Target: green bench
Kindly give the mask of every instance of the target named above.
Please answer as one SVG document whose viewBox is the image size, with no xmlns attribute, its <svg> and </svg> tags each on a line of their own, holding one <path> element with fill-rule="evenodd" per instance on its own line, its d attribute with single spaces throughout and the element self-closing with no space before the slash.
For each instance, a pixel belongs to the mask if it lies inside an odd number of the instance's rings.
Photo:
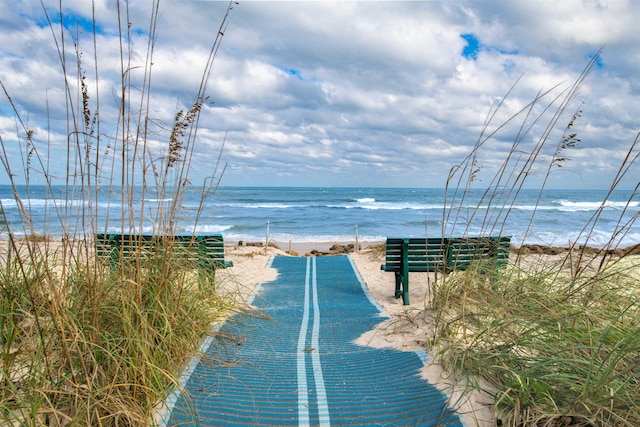
<svg viewBox="0 0 640 427">
<path fill-rule="evenodd" d="M 224 259 L 224 242 L 222 234 L 204 235 L 180 235 L 170 236 L 141 234 L 137 235 L 114 233 L 103 233 L 95 235 L 96 252 L 98 256 L 108 259 L 115 263 L 122 259 L 133 259 L 137 256 L 147 257 L 155 253 L 164 245 L 172 245 L 174 250 L 181 255 L 184 254 L 184 261 L 192 262 L 200 268 L 212 270 L 234 266 L 232 262 Z"/>
<path fill-rule="evenodd" d="M 510 236 L 499 236 L 495 237 L 433 238 L 398 237 L 388 237 L 386 243 L 386 253 L 385 264 L 380 265 L 382 270 L 395 273 L 395 298 L 402 297 L 404 305 L 409 305 L 409 272 L 440 272 L 447 274 L 453 271 L 467 270 L 473 263 L 486 263 L 491 265 L 494 270 L 507 264 L 509 254 Z"/>
</svg>

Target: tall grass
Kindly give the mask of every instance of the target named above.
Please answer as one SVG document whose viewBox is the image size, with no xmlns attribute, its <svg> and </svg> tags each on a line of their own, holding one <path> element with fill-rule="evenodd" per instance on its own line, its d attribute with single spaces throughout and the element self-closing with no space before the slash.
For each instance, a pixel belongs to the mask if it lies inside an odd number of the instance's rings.
<svg viewBox="0 0 640 427">
<path fill-rule="evenodd" d="M 149 425 L 153 409 L 175 382 L 181 363 L 198 349 L 199 340 L 210 331 L 210 325 L 232 308 L 232 303 L 217 295 L 214 272 L 203 271 L 182 258 L 169 243 L 149 255 L 141 251 L 127 261 L 107 262 L 97 257 L 92 236 L 108 230 L 109 216 L 102 222 L 104 206 L 121 199 L 120 233 L 139 233 L 150 228 L 154 234 L 174 236 L 185 192 L 193 189 L 190 174 L 202 106 L 206 101 L 207 86 L 234 1 L 230 2 L 210 49 L 192 102 L 177 111 L 172 126 L 161 136 L 152 126 L 152 75 L 159 9 L 158 2 L 152 2 L 143 64 L 137 62 L 127 2 L 117 2 L 120 49 L 120 83 L 115 97 L 118 113 L 114 124 L 100 117 L 114 97 L 100 93 L 101 67 L 94 9 L 92 43 L 93 58 L 85 63 L 79 45 L 64 27 L 62 4 L 58 21 L 46 15 L 64 80 L 67 144 L 63 177 L 54 177 L 48 160 L 54 147 L 50 135 L 32 131 L 10 94 L 11 82 L 0 82 L 5 95 L 13 109 L 22 158 L 20 168 L 0 135 L 0 160 L 20 211 L 20 223 L 10 222 L 1 208 L 8 239 L 0 275 L 0 425 Z M 62 229 L 62 236 L 49 236 L 35 228 L 30 203 L 34 183 L 46 185 L 50 216 L 45 221 Z M 219 163 L 201 186 L 202 201 L 192 221 L 197 225 L 205 199 L 214 193 L 225 167 Z M 149 194 L 156 200 L 172 200 L 148 206 Z"/>
<path fill-rule="evenodd" d="M 482 266 L 440 278 L 435 285 L 433 308 L 435 331 L 433 350 L 439 363 L 451 374 L 467 378 L 475 388 L 481 388 L 495 398 L 494 413 L 499 426 L 640 426 L 640 258 L 618 247 L 635 225 L 639 215 L 630 211 L 631 202 L 637 199 L 640 182 L 632 182 L 629 198 L 609 242 L 588 249 L 593 232 L 605 207 L 606 199 L 583 228 L 578 243 L 572 242 L 561 255 L 536 257 L 514 252 L 509 266 L 490 278 L 483 272 Z M 508 221 L 516 198 L 535 173 L 541 196 L 556 170 L 571 159 L 571 152 L 580 142 L 578 132 L 583 105 L 575 106 L 580 87 L 595 64 L 596 55 L 573 85 L 541 93 L 532 102 L 503 124 L 493 127 L 492 121 L 501 105 L 491 112 L 476 146 L 464 162 L 452 169 L 448 182 L 448 208 L 443 218 L 447 233 L 468 234 L 471 220 L 482 223 L 482 234 L 508 234 Z M 469 196 L 482 170 L 482 150 L 489 150 L 492 140 L 508 126 L 515 126 L 514 141 L 497 174 L 489 179 L 479 203 L 472 205 Z M 624 182 L 629 182 L 638 166 L 640 136 L 635 136 L 607 192 L 607 198 Z M 530 228 L 536 214 L 537 204 L 531 215 Z M 528 148 L 525 140 L 535 141 Z"/>
</svg>

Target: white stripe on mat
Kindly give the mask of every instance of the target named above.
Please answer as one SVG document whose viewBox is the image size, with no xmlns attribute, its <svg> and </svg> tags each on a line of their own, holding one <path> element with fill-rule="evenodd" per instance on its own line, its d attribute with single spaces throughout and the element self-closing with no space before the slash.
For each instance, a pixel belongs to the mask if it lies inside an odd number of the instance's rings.
<svg viewBox="0 0 640 427">
<path fill-rule="evenodd" d="M 311 345 L 312 349 L 312 362 L 316 391 L 319 420 L 319 425 L 323 427 L 330 427 L 330 420 L 325 385 L 320 361 L 319 342 L 320 312 L 318 301 L 317 288 L 317 281 L 316 258 L 312 258 L 313 272 L 312 277 L 313 297 L 314 319 L 313 324 Z"/>
<path fill-rule="evenodd" d="M 309 287 L 310 265 L 310 258 L 307 259 L 305 283 L 304 306 L 303 316 L 301 324 L 297 349 L 297 369 L 298 391 L 298 414 L 299 426 L 309 426 L 309 410 L 308 391 L 305 358 L 306 340 L 309 318 Z"/>
</svg>

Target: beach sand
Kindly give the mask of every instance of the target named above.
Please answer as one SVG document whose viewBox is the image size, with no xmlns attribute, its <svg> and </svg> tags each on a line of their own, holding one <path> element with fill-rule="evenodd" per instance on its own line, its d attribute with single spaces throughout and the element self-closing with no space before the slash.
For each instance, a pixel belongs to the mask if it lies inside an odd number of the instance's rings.
<svg viewBox="0 0 640 427">
<path fill-rule="evenodd" d="M 349 254 L 370 295 L 388 318 L 380 323 L 374 330 L 366 332 L 357 340 L 357 344 L 377 348 L 392 348 L 404 351 L 426 351 L 427 361 L 422 371 L 422 376 L 450 397 L 450 406 L 461 415 L 466 425 L 482 427 L 495 426 L 491 409 L 493 401 L 491 397 L 478 391 L 471 391 L 463 379 L 457 381 L 451 376 L 446 374 L 428 353 L 428 344 L 433 335 L 430 307 L 430 290 L 435 279 L 433 273 L 410 273 L 410 306 L 404 306 L 401 299 L 394 298 L 394 274 L 380 270 L 380 266 L 384 261 L 384 252 L 380 246 L 385 242 L 359 242 L 362 249 Z M 333 242 L 277 242 L 275 246 L 267 248 L 260 242 L 225 242 L 225 258 L 233 262 L 233 267 L 216 271 L 216 288 L 220 294 L 235 298 L 237 310 L 251 309 L 251 303 L 261 284 L 277 279 L 277 270 L 268 267 L 270 259 L 276 255 L 288 255 L 289 250 L 292 254 L 302 256 L 313 253 L 331 253 Z M 59 256 L 62 245 L 60 241 L 51 240 L 37 241 L 38 256 Z M 535 254 L 529 256 L 530 260 L 543 259 L 547 262 L 555 258 L 561 259 L 563 255 Z M 0 260 L 5 263 L 8 255 L 8 241 L 0 241 Z M 21 239 L 16 243 L 20 252 L 26 251 L 27 241 Z M 345 246 L 349 243 L 341 242 L 338 246 Z"/>
<path fill-rule="evenodd" d="M 360 242 L 361 250 L 349 254 L 370 295 L 388 318 L 380 323 L 374 330 L 366 332 L 356 341 L 360 345 L 381 348 L 392 348 L 404 351 L 426 351 L 427 361 L 422 371 L 422 376 L 450 397 L 450 406 L 458 412 L 466 425 L 482 427 L 495 426 L 491 409 L 493 400 L 490 396 L 475 390 L 471 392 L 464 379 L 456 379 L 442 371 L 440 365 L 434 362 L 428 351 L 428 344 L 433 335 L 430 307 L 430 290 L 435 280 L 434 273 L 410 273 L 410 306 L 404 306 L 401 299 L 394 298 L 394 274 L 380 270 L 380 266 L 384 261 L 384 251 L 379 248 L 385 242 Z M 216 270 L 216 287 L 221 294 L 235 298 L 238 310 L 251 309 L 251 303 L 261 284 L 277 279 L 277 271 L 269 266 L 270 258 L 276 255 L 288 255 L 288 250 L 293 254 L 302 256 L 313 252 L 330 253 L 333 242 L 277 242 L 277 246 L 266 249 L 260 242 L 243 242 L 242 247 L 236 242 L 225 242 L 225 258 L 234 262 L 232 268 Z M 540 253 L 535 252 L 526 255 L 529 263 L 556 261 L 559 265 L 564 256 L 560 254 Z M 42 255 L 47 256 L 58 253 L 62 246 L 60 241 L 37 242 Z M 0 241 L 0 260 L 5 262 L 8 254 L 6 241 Z M 26 250 L 26 242 L 22 239 L 17 245 L 20 251 Z M 340 242 L 341 247 L 349 243 Z"/>
<path fill-rule="evenodd" d="M 361 251 L 348 254 L 370 295 L 388 318 L 380 323 L 374 330 L 366 332 L 356 341 L 360 345 L 381 348 L 392 348 L 404 351 L 425 351 L 427 356 L 427 362 L 422 371 L 422 376 L 450 397 L 450 406 L 460 414 L 465 425 L 483 427 L 495 426 L 492 411 L 493 399 L 489 395 L 468 387 L 464 379 L 456 379 L 444 372 L 428 353 L 428 344 L 433 335 L 430 307 L 430 290 L 435 280 L 434 273 L 410 273 L 411 292 L 410 297 L 411 305 L 404 306 L 401 299 L 394 299 L 394 274 L 381 271 L 380 266 L 384 261 L 383 242 L 360 242 Z M 235 298 L 238 310 L 251 309 L 251 303 L 261 284 L 277 279 L 277 270 L 268 267 L 270 259 L 276 255 L 289 255 L 287 251 L 297 255 L 305 255 L 316 251 L 329 253 L 334 243 L 328 242 L 278 243 L 278 247 L 266 248 L 257 242 L 247 246 L 247 242 L 225 242 L 225 258 L 233 262 L 233 267 L 216 271 L 216 286 L 219 293 Z M 526 250 L 523 258 L 524 265 L 544 265 L 551 269 L 562 268 L 567 253 L 547 247 L 533 247 Z M 59 259 L 63 245 L 58 240 L 36 240 L 36 260 L 47 258 Z M 10 253 L 7 241 L 0 241 L 0 264 L 5 263 Z M 640 244 L 623 250 L 615 255 L 640 255 Z M 27 256 L 27 242 L 21 238 L 17 243 L 18 251 Z M 73 246 L 74 256 L 82 255 L 81 246 Z M 480 386 L 490 389 L 485 383 Z M 341 241 L 340 246 L 348 245 Z M 637 259 L 632 265 L 637 266 Z"/>
<path fill-rule="evenodd" d="M 383 310 L 389 319 L 380 323 L 377 328 L 362 335 L 356 342 L 360 345 L 381 348 L 391 348 L 407 351 L 426 351 L 428 341 L 433 335 L 430 321 L 429 298 L 430 294 L 429 289 L 435 279 L 432 273 L 410 273 L 411 292 L 410 297 L 411 305 L 404 306 L 401 299 L 394 299 L 394 274 L 381 271 L 380 266 L 384 261 L 384 253 L 368 248 L 363 244 L 365 248 L 349 255 L 371 296 Z M 234 296 L 240 305 L 249 305 L 260 284 L 276 279 L 277 273 L 274 269 L 268 268 L 269 259 L 276 254 L 287 255 L 285 250 L 274 247 L 245 246 L 227 245 L 225 257 L 233 261 L 234 266 L 216 273 L 220 291 Z M 484 427 L 495 426 L 491 409 L 492 397 L 476 391 L 467 393 L 468 388 L 464 380 L 456 381 L 450 376 L 445 375 L 439 365 L 433 362 L 431 357 L 427 352 L 427 362 L 422 371 L 422 376 L 450 397 L 450 406 L 458 412 L 466 425 Z M 331 247 L 331 243 L 319 242 L 313 243 L 292 244 L 291 251 L 300 254 L 308 253 L 315 249 L 325 252 Z"/>
</svg>

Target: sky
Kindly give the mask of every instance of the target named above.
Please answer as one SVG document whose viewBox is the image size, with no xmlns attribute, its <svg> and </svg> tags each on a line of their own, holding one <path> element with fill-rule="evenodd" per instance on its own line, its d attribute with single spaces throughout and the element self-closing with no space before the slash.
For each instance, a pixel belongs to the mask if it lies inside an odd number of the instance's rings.
<svg viewBox="0 0 640 427">
<path fill-rule="evenodd" d="M 474 160 L 479 172 L 474 185 L 490 185 L 504 158 L 522 158 L 545 136 L 548 144 L 538 157 L 542 164 L 531 169 L 526 186 L 537 186 L 548 175 L 547 186 L 555 188 L 608 188 L 640 129 L 640 6 L 636 0 L 515 0 L 363 1 L 239 1 L 229 13 L 207 86 L 191 163 L 190 181 L 196 185 L 211 175 L 218 158 L 226 165 L 221 186 L 313 186 L 444 187 L 450 172 L 482 142 Z M 88 139 L 88 150 L 104 151 L 101 176 L 109 176 L 109 155 L 120 148 L 112 142 L 117 134 L 121 79 L 121 59 L 124 55 L 131 89 L 128 108 L 147 113 L 132 120 L 151 124 L 145 141 L 160 158 L 166 152 L 176 111 L 188 109 L 195 98 L 211 48 L 230 2 L 200 0 L 160 1 L 156 21 L 151 14 L 152 1 L 63 0 L 62 32 L 57 0 L 43 0 L 49 19 L 39 1 L 0 2 L 0 80 L 27 129 L 32 130 L 33 145 L 28 144 L 5 93 L 0 98 L 0 137 L 15 180 L 43 180 L 42 168 L 55 185 L 69 175 L 67 142 L 75 133 L 68 128 L 70 110 L 79 112 L 77 49 L 91 113 L 99 112 L 100 127 Z M 151 23 L 155 29 L 149 105 L 139 108 Z M 574 145 L 561 152 L 562 164 L 547 175 L 547 164 L 561 140 L 575 131 Z M 553 118 L 571 87 L 602 47 L 602 52 L 558 118 Z M 630 170 L 622 186 L 632 189 L 640 180 L 640 168 Z M 66 81 L 57 47 L 66 47 Z M 129 39 L 119 36 L 118 5 L 122 27 L 131 33 Z M 6 170 L 0 173 L 0 185 L 9 182 Z M 28 153 L 35 148 L 41 156 L 37 161 Z M 65 98 L 65 80 L 72 96 Z"/>
</svg>

